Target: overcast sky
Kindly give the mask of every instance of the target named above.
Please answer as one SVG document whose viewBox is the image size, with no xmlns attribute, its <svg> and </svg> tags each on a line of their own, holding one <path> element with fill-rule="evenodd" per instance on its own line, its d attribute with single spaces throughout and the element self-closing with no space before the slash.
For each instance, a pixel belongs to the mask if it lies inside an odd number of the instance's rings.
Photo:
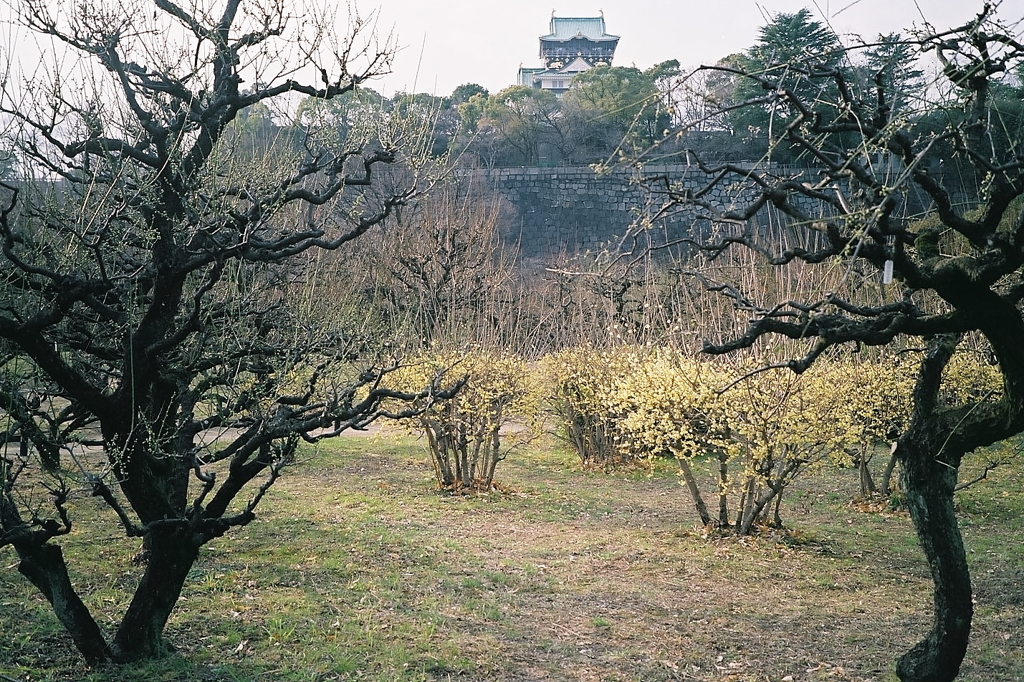
<svg viewBox="0 0 1024 682">
<path fill-rule="evenodd" d="M 644 68 L 675 58 L 685 67 L 714 62 L 726 55 L 744 50 L 755 42 L 758 29 L 774 14 L 808 8 L 843 37 L 854 32 L 868 38 L 928 22 L 941 29 L 958 25 L 973 17 L 981 7 L 981 0 L 678 0 L 509 0 L 502 2 L 471 0 L 384 0 L 378 4 L 362 0 L 357 4 L 363 15 L 377 7 L 379 30 L 394 32 L 401 47 L 392 75 L 373 87 L 387 94 L 399 90 L 448 95 L 458 84 L 474 82 L 494 92 L 514 83 L 520 66 L 540 66 L 538 37 L 547 33 L 552 10 L 562 17 L 605 15 L 607 32 L 620 37 L 613 65 Z M 1018 23 L 1017 33 L 1024 13 L 1024 0 L 1003 0 L 999 14 L 1005 21 Z"/>
<path fill-rule="evenodd" d="M 716 62 L 724 56 L 747 49 L 756 41 L 758 29 L 779 13 L 793 13 L 805 6 L 834 29 L 848 45 L 854 33 L 869 40 L 879 35 L 929 23 L 941 30 L 963 24 L 981 10 L 981 0 L 503 0 L 309 0 L 329 8 L 337 8 L 337 26 L 343 31 L 347 23 L 347 3 L 352 2 L 364 18 L 374 13 L 378 34 L 392 34 L 399 47 L 392 74 L 369 86 L 390 96 L 397 90 L 447 95 L 461 83 L 478 83 L 493 93 L 515 83 L 520 66 L 539 67 L 539 36 L 548 33 L 552 10 L 560 17 L 587 17 L 604 13 L 608 33 L 621 36 L 613 64 L 645 69 L 664 60 L 677 59 L 684 68 Z M 18 0 L 0 0 L 0 53 L 13 54 L 17 67 L 30 72 L 39 59 L 35 41 L 17 32 L 9 20 Z M 998 16 L 1019 36 L 1024 28 L 1024 0 L 1001 0 Z M 202 4 L 219 5 L 222 0 L 197 0 Z M 186 7 L 195 0 L 177 0 Z M 64 0 L 66 8 L 79 0 Z"/>
</svg>

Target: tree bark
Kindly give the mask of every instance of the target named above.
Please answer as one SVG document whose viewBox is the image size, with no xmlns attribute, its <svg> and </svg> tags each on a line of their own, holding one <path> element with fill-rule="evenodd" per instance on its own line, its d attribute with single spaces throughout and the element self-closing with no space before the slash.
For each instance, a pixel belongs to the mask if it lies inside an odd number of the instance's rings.
<svg viewBox="0 0 1024 682">
<path fill-rule="evenodd" d="M 718 454 L 719 462 L 719 523 L 722 528 L 728 527 L 730 523 L 728 509 L 727 491 L 729 486 L 728 463 L 728 455 L 723 451 Z"/>
<path fill-rule="evenodd" d="M 783 528 L 783 521 L 782 523 L 780 512 L 782 496 L 781 490 L 776 496 L 775 501 L 773 515 L 773 527 L 779 529 Z"/>
<path fill-rule="evenodd" d="M 877 494 L 877 489 L 869 468 L 870 457 L 868 453 L 869 446 L 865 445 L 860 452 L 858 459 L 858 464 L 860 479 L 861 495 L 865 497 L 871 496 Z"/>
<path fill-rule="evenodd" d="M 18 569 L 48 600 L 58 618 L 70 635 L 75 645 L 90 666 L 98 666 L 112 662 L 114 657 L 99 627 L 71 584 L 61 547 L 51 544 L 44 544 L 33 547 L 17 543 L 16 548 L 20 558 Z"/>
<path fill-rule="evenodd" d="M 774 499 L 782 493 L 783 485 L 777 486 L 769 485 L 759 491 L 754 486 L 752 481 L 746 508 L 738 529 L 738 535 L 750 535 L 754 524 L 759 521 L 765 522 L 769 510 L 769 506 Z M 782 527 L 781 518 L 778 518 L 778 526 Z"/>
<path fill-rule="evenodd" d="M 197 557 L 200 544 L 185 524 L 170 524 L 153 529 L 147 539 L 149 552 L 147 568 L 137 588 L 130 605 L 119 627 L 111 647 L 117 660 L 123 662 L 155 658 L 168 654 L 173 650 L 163 637 L 164 627 L 180 595 L 184 583 Z"/>
<path fill-rule="evenodd" d="M 891 495 L 892 490 L 891 486 L 892 476 L 897 462 L 896 451 L 896 443 L 892 443 L 892 451 L 882 476 L 880 490 L 883 495 Z"/>
<path fill-rule="evenodd" d="M 684 457 L 679 457 L 678 462 L 686 485 L 689 491 L 697 512 L 701 520 L 702 524 L 706 527 L 712 524 L 712 519 L 705 503 L 703 499 L 688 460 Z"/>
<path fill-rule="evenodd" d="M 920 544 L 927 558 L 934 582 L 934 612 L 932 629 L 929 635 L 900 658 L 897 665 L 897 674 L 902 682 L 950 682 L 956 677 L 967 649 L 973 610 L 971 581 L 962 539 L 955 514 L 953 496 L 957 475 L 955 468 L 942 462 L 919 446 L 909 445 L 901 442 L 899 446 L 903 485 L 909 511 L 915 526 Z"/>
</svg>

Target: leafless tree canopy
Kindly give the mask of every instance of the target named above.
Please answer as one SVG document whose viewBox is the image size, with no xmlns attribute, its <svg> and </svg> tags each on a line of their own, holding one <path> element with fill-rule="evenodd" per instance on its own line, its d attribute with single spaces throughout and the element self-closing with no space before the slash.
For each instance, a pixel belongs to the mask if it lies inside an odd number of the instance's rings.
<svg viewBox="0 0 1024 682">
<path fill-rule="evenodd" d="M 20 5 L 20 23 L 59 51 L 45 55 L 38 69 L 4 84 L 0 112 L 15 140 L 23 181 L 3 183 L 0 229 L 5 264 L 0 302 L 0 410 L 6 417 L 7 451 L 0 460 L 0 546 L 14 546 L 22 573 L 44 594 L 90 664 L 144 658 L 167 651 L 162 630 L 202 544 L 252 519 L 258 503 L 303 440 L 316 441 L 385 416 L 384 398 L 416 398 L 381 387 L 388 366 L 375 368 L 358 356 L 358 337 L 339 317 L 325 318 L 318 291 L 317 250 L 332 250 L 379 225 L 420 190 L 415 163 L 384 181 L 383 167 L 407 159 L 400 132 L 383 125 L 346 138 L 312 125 L 287 125 L 300 99 L 333 100 L 388 69 L 394 46 L 375 35 L 372 23 L 350 13 L 347 33 L 334 35 L 327 16 L 275 0 L 198 3 L 86 2 L 52 3 L 30 0 Z M 146 567 L 129 608 L 110 642 L 75 592 L 56 539 L 73 527 L 66 500 L 82 484 L 105 501 L 128 535 L 143 538 Z M 31 502 L 40 490 L 49 490 L 48 508 Z M 260 145 L 268 130 L 277 135 L 274 145 Z M 211 429 L 227 439 L 210 444 Z"/>
<path fill-rule="evenodd" d="M 703 70 L 752 83 L 746 99 L 728 104 L 728 111 L 754 109 L 771 118 L 766 145 L 806 164 L 806 172 L 781 174 L 770 165 L 711 164 L 690 156 L 707 174 L 704 186 L 686 188 L 668 176 L 647 179 L 668 210 L 685 204 L 719 227 L 700 247 L 710 260 L 723 259 L 738 248 L 758 253 L 771 266 L 820 265 L 853 274 L 873 271 L 890 283 L 881 298 L 860 297 L 851 286 L 756 306 L 736 288 L 719 287 L 751 315 L 747 329 L 731 340 L 707 344 L 704 351 L 717 354 L 748 348 L 767 337 L 782 336 L 805 344 L 806 353 L 786 363 L 797 373 L 806 370 L 821 354 L 859 345 L 884 346 L 908 337 L 927 347 L 914 390 L 914 415 L 896 450 L 911 513 L 935 580 L 935 620 L 931 634 L 901 658 L 897 670 L 902 681 L 953 680 L 966 650 L 972 612 L 970 579 L 952 501 L 961 459 L 975 449 L 1024 432 L 1024 197 L 1024 148 L 1019 83 L 1005 77 L 1024 60 L 1024 45 L 996 19 L 995 8 L 987 4 L 974 20 L 950 30 L 912 36 L 902 45 L 938 59 L 942 77 L 931 89 L 943 98 L 911 112 L 893 106 L 900 97 L 879 67 L 867 88 L 843 62 L 804 55 L 777 66 L 752 71 L 727 62 Z M 944 369 L 957 345 L 970 335 L 982 337 L 1003 375 L 1004 391 L 1001 399 L 947 407 L 938 397 Z M 751 219 L 765 206 L 773 206 L 789 218 L 791 239 L 767 243 Z M 725 209 L 712 200 L 713 190 L 731 185 L 746 187 L 748 199 Z"/>
</svg>

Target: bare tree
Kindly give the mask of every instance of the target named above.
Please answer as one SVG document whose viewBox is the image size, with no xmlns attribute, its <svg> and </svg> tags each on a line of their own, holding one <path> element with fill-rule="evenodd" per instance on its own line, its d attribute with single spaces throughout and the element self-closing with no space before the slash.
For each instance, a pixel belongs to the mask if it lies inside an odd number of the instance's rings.
<svg viewBox="0 0 1024 682">
<path fill-rule="evenodd" d="M 333 250 L 379 225 L 418 192 L 415 173 L 402 172 L 406 185 L 381 184 L 379 171 L 403 157 L 400 134 L 384 127 L 362 138 L 339 139 L 333 132 L 289 127 L 278 118 L 304 96 L 329 101 L 388 69 L 394 47 L 377 41 L 370 24 L 353 13 L 347 35 L 331 36 L 328 18 L 301 14 L 284 0 L 235 0 L 177 5 L 172 0 L 54 3 L 27 0 L 19 5 L 20 23 L 62 49 L 31 78 L 5 83 L 0 110 L 17 133 L 18 156 L 35 177 L 3 184 L 0 230 L 5 265 L 0 300 L 0 416 L 21 445 L 0 451 L 0 547 L 14 547 L 20 571 L 41 591 L 90 665 L 155 657 L 169 650 L 162 631 L 203 544 L 253 519 L 257 505 L 304 441 L 318 441 L 389 415 L 382 400 L 437 397 L 431 386 L 413 395 L 384 389 L 380 380 L 394 365 L 375 367 L 353 355 L 353 336 L 318 297 L 315 251 Z M 143 542 L 141 578 L 111 640 L 75 591 L 57 538 L 72 531 L 68 497 L 80 485 L 105 502 L 112 522 Z M 215 444 L 202 436 L 212 429 L 224 435 Z"/>
<path fill-rule="evenodd" d="M 1024 45 L 996 20 L 994 6 L 986 5 L 976 18 L 952 30 L 916 35 L 908 44 L 939 59 L 943 79 L 953 96 L 914 120 L 893 114 L 892 94 L 881 71 L 873 91 L 859 92 L 840 67 L 812 59 L 791 59 L 785 71 L 816 93 L 813 103 L 768 70 L 750 71 L 726 64 L 705 69 L 737 75 L 755 86 L 757 92 L 742 105 L 785 112 L 784 120 L 768 143 L 814 163 L 812 172 L 782 176 L 767 166 L 752 170 L 732 164 L 701 165 L 708 178 L 705 186 L 687 187 L 667 177 L 647 179 L 662 193 L 667 211 L 681 204 L 694 207 L 719 226 L 718 236 L 699 244 L 711 258 L 740 247 L 760 253 L 771 265 L 814 264 L 835 268 L 838 261 L 852 275 L 865 265 L 878 271 L 888 286 L 885 299 L 873 304 L 858 298 L 850 285 L 768 305 L 743 308 L 752 316 L 745 331 L 729 342 L 706 344 L 705 351 L 716 355 L 754 346 L 763 338 L 778 335 L 806 343 L 806 353 L 784 364 L 800 374 L 827 350 L 845 345 L 887 346 L 908 338 L 925 347 L 913 391 L 913 415 L 896 447 L 907 504 L 934 579 L 934 620 L 930 634 L 899 659 L 896 673 L 906 682 L 945 682 L 955 678 L 967 648 L 973 610 L 971 582 L 953 502 L 959 464 L 971 451 L 1024 432 L 1024 192 L 1024 145 L 1019 118 L 997 98 L 1000 77 L 1024 58 Z M 962 404 L 946 404 L 941 398 L 943 372 L 959 343 L 972 334 L 983 338 L 1002 375 L 1002 395 L 977 397 Z M 769 204 L 789 216 L 798 238 L 782 245 L 759 238 L 750 219 Z M 754 189 L 753 198 L 727 211 L 711 200 L 713 189 L 726 189 L 732 183 Z M 907 206 L 915 194 L 925 198 L 927 215 L 915 214 Z M 961 185 L 964 173 L 973 180 Z"/>
<path fill-rule="evenodd" d="M 470 174 L 437 182 L 430 193 L 405 209 L 390 232 L 355 243 L 340 256 L 338 279 L 356 290 L 351 295 L 359 299 L 379 317 L 381 326 L 401 345 L 414 348 L 458 347 L 471 343 L 507 345 L 509 331 L 502 314 L 510 298 L 508 290 L 514 274 L 515 246 L 504 246 L 497 228 L 505 203 L 480 188 Z"/>
</svg>

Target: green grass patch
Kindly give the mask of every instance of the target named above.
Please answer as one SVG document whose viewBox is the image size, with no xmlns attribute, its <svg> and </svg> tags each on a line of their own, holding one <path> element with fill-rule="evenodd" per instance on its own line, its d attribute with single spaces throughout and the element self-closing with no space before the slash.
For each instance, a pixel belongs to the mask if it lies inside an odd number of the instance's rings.
<svg viewBox="0 0 1024 682">
<path fill-rule="evenodd" d="M 409 681 L 474 680 L 784 680 L 892 680 L 894 659 L 926 633 L 930 623 L 931 581 L 907 516 L 898 510 L 866 511 L 850 503 L 857 494 L 856 470 L 827 470 L 799 479 L 782 504 L 786 531 L 745 538 L 709 535 L 695 526 L 696 514 L 670 463 L 656 463 L 653 469 L 606 473 L 583 471 L 564 450 L 549 442 L 502 463 L 497 472 L 504 492 L 459 497 L 437 492 L 422 445 L 409 437 L 350 437 L 309 449 L 270 493 L 254 522 L 204 547 L 166 632 L 178 652 L 164 660 L 97 672 L 83 666 L 45 602 L 15 570 L 12 551 L 0 552 L 6 570 L 0 573 L 0 672 L 13 679 L 38 681 L 333 680 Z M 1018 583 L 1024 564 L 1024 468 L 1018 458 L 1010 458 L 984 481 L 958 494 L 976 590 L 977 620 L 962 680 L 1024 679 L 1024 591 Z M 119 537 L 112 519 L 88 497 L 74 500 L 78 525 L 64 543 L 77 583 L 110 629 L 140 571 L 132 561 L 139 543 Z"/>
</svg>

